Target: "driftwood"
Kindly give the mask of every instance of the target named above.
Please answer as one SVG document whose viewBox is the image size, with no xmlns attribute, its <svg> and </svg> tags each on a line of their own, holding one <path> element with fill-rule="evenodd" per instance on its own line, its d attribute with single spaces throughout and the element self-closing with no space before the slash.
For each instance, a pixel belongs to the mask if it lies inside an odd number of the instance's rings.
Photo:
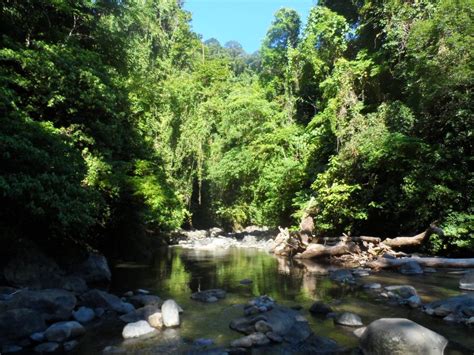
<svg viewBox="0 0 474 355">
<path fill-rule="evenodd" d="M 346 254 L 356 253 L 360 253 L 360 248 L 353 242 L 342 241 L 333 246 L 327 246 L 320 244 L 313 243 L 309 245 L 305 251 L 301 253 L 295 255 L 295 258 L 312 258 L 328 256 L 338 256 Z"/>
<path fill-rule="evenodd" d="M 474 259 L 457 259 L 433 257 L 407 257 L 405 253 L 393 250 L 420 246 L 434 233 L 444 238 L 444 232 L 433 223 L 425 231 L 414 236 L 403 236 L 382 240 L 376 237 L 366 236 L 347 236 L 315 239 L 318 243 L 310 242 L 311 238 L 308 233 L 311 226 L 307 228 L 302 227 L 300 233 L 289 233 L 288 229 L 280 229 L 280 233 L 275 240 L 274 253 L 278 255 L 294 256 L 299 259 L 308 259 L 330 257 L 341 262 L 350 262 L 376 269 L 391 268 L 399 267 L 411 261 L 415 261 L 419 264 L 426 267 L 435 267 L 474 268 Z M 381 258 L 383 254 L 402 257 L 397 259 Z M 309 225 L 311 225 L 308 217 L 305 221 Z"/>
<path fill-rule="evenodd" d="M 409 257 L 405 258 L 393 259 L 384 258 L 380 258 L 374 261 L 367 263 L 368 267 L 376 269 L 390 268 L 394 268 L 399 267 L 411 261 L 415 261 L 419 264 L 426 267 L 434 267 L 441 268 L 445 267 L 460 268 L 474 268 L 474 258 L 454 259 L 456 258 L 429 257 Z"/>
</svg>

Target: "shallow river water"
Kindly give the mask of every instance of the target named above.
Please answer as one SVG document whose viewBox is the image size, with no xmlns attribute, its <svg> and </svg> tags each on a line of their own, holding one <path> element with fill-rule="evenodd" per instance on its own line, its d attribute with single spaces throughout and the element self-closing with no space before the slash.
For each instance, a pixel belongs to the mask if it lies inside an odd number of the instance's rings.
<svg viewBox="0 0 474 355">
<path fill-rule="evenodd" d="M 192 345 L 194 340 L 200 338 L 212 338 L 217 346 L 227 347 L 231 340 L 239 338 L 240 334 L 229 329 L 229 321 L 242 315 L 242 306 L 253 297 L 265 294 L 271 296 L 280 304 L 290 306 L 300 305 L 314 332 L 319 335 L 329 337 L 350 348 L 357 346 L 358 340 L 351 332 L 355 329 L 332 324 L 332 320 L 312 317 L 307 310 L 315 300 L 319 300 L 330 304 L 335 311 L 349 311 L 359 314 L 365 324 L 382 317 L 404 317 L 419 323 L 445 336 L 451 342 L 445 354 L 474 354 L 474 329 L 459 325 L 451 325 L 440 319 L 426 315 L 419 310 L 413 310 L 403 306 L 389 305 L 364 291 L 358 286 L 346 286 L 332 282 L 327 275 L 321 275 L 331 267 L 307 261 L 303 264 L 283 258 L 277 258 L 265 252 L 254 249 L 233 248 L 210 251 L 186 249 L 172 247 L 158 251 L 153 265 L 119 264 L 114 271 L 113 290 L 117 294 L 144 287 L 163 299 L 174 298 L 184 309 L 181 328 L 168 330 L 153 338 L 145 340 L 123 341 L 121 337 L 122 324 L 115 321 L 106 322 L 87 334 L 79 349 L 80 354 L 100 353 L 106 346 L 114 346 L 117 351 L 145 354 L 164 353 L 180 353 L 195 350 Z M 424 303 L 460 294 L 458 287 L 460 275 L 451 270 L 416 276 L 406 276 L 392 272 L 380 272 L 358 279 L 358 284 L 376 282 L 384 286 L 409 284 L 416 288 Z M 204 304 L 190 299 L 191 292 L 220 287 L 229 293 L 225 299 L 213 304 Z M 246 285 L 239 284 L 241 279 L 251 279 L 253 283 Z"/>
</svg>

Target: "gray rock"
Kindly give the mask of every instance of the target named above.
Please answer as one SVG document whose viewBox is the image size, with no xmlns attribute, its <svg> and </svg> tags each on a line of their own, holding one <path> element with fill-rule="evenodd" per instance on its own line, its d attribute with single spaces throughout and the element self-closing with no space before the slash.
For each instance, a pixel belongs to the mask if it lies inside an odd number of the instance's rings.
<svg viewBox="0 0 474 355">
<path fill-rule="evenodd" d="M 392 286 L 388 286 L 384 289 L 388 292 L 388 296 L 392 298 L 401 299 L 405 299 L 405 300 L 413 296 L 417 296 L 417 294 L 416 290 L 413 286 L 407 285 L 396 285 Z"/>
<path fill-rule="evenodd" d="M 300 315 L 297 311 L 281 306 L 275 304 L 274 308 L 263 314 L 237 318 L 230 322 L 230 328 L 244 334 L 251 334 L 256 332 L 255 324 L 260 321 L 264 321 L 272 328 L 272 332 L 283 337 L 291 335 L 291 338 L 296 339 L 301 339 L 308 336 L 307 330 L 311 331 L 307 322 L 301 320 Z"/>
<path fill-rule="evenodd" d="M 224 290 L 218 289 L 209 289 L 211 290 L 207 290 L 193 293 L 191 296 L 191 299 L 202 302 L 210 303 L 215 302 L 219 299 L 222 299 L 226 297 L 226 293 Z"/>
<path fill-rule="evenodd" d="M 267 317 L 261 315 L 259 316 L 249 316 L 245 317 L 237 318 L 231 321 L 229 327 L 234 330 L 240 332 L 244 334 L 250 334 L 255 332 L 255 323 L 261 320 L 267 321 Z"/>
<path fill-rule="evenodd" d="M 356 327 L 354 326 L 362 326 L 363 324 L 361 318 L 357 315 L 353 313 L 349 312 L 343 312 L 345 313 L 338 314 L 334 320 L 335 323 L 340 325 Z"/>
<path fill-rule="evenodd" d="M 46 289 L 42 290 L 23 290 L 15 294 L 10 301 L 5 302 L 5 307 L 10 309 L 15 308 L 29 308 L 42 314 L 44 319 L 47 321 L 66 320 L 70 318 L 73 310 L 76 305 L 77 301 L 76 297 L 70 292 L 59 289 Z M 0 306 L 0 313 L 2 310 Z"/>
<path fill-rule="evenodd" d="M 136 295 L 129 298 L 129 302 L 138 308 L 141 307 L 149 305 L 153 305 L 158 307 L 162 307 L 161 306 L 163 302 L 160 297 L 153 295 Z"/>
<path fill-rule="evenodd" d="M 69 352 L 73 350 L 78 346 L 79 342 L 76 340 L 73 340 L 66 342 L 63 344 L 63 348 L 65 352 Z"/>
<path fill-rule="evenodd" d="M 179 307 L 175 301 L 170 299 L 171 300 L 166 300 L 163 304 L 161 308 L 161 311 L 163 320 L 163 324 L 167 327 L 172 327 L 179 326 L 180 324 L 179 311 Z"/>
<path fill-rule="evenodd" d="M 367 283 L 369 284 L 364 284 L 363 287 L 364 289 L 369 290 L 378 290 L 382 288 L 382 285 L 379 283 Z"/>
<path fill-rule="evenodd" d="M 58 343 L 54 342 L 46 342 L 48 343 L 44 343 L 37 345 L 34 349 L 34 351 L 41 354 L 48 353 L 54 353 L 59 351 L 60 347 L 60 346 Z"/>
<path fill-rule="evenodd" d="M 143 289 L 137 289 L 136 292 L 137 294 L 144 295 L 149 295 L 150 293 L 150 291 Z"/>
<path fill-rule="evenodd" d="M 474 310 L 474 294 L 467 293 L 463 295 L 451 297 L 446 299 L 433 302 L 429 303 L 424 306 L 424 310 L 427 314 L 441 317 L 445 317 L 451 314 L 458 315 L 460 318 L 465 320 L 469 318 Z"/>
<path fill-rule="evenodd" d="M 430 267 L 426 267 L 422 270 L 426 273 L 435 273 L 438 271 L 434 268 Z"/>
<path fill-rule="evenodd" d="M 24 308 L 17 309 L 13 309 L 0 312 L 0 338 L 12 339 L 12 340 L 26 337 L 33 333 L 42 331 L 47 328 L 45 322 L 40 313 L 30 309 Z"/>
<path fill-rule="evenodd" d="M 94 289 L 84 293 L 81 297 L 82 301 L 87 305 L 93 308 L 98 308 L 98 307 L 124 314 L 131 312 L 135 309 L 132 304 L 124 302 L 118 297 L 114 295 L 100 290 Z"/>
<path fill-rule="evenodd" d="M 407 275 L 418 275 L 423 274 L 423 270 L 419 263 L 414 260 L 410 260 L 410 261 L 402 265 L 399 269 L 400 273 Z"/>
<path fill-rule="evenodd" d="M 123 328 L 122 335 L 125 339 L 141 337 L 142 336 L 156 333 L 156 329 L 150 326 L 147 321 L 142 320 L 137 322 L 131 323 L 129 323 Z"/>
<path fill-rule="evenodd" d="M 44 332 L 36 332 L 30 335 L 30 339 L 36 342 L 40 343 L 44 341 L 45 339 Z"/>
<path fill-rule="evenodd" d="M 64 321 L 62 322 L 54 323 L 46 330 L 44 334 L 46 339 L 51 342 L 63 342 L 69 339 L 77 337 L 83 335 L 85 332 L 85 328 L 79 323 L 75 321 Z"/>
<path fill-rule="evenodd" d="M 342 270 L 337 270 L 332 272 L 330 275 L 330 279 L 337 282 L 342 283 L 354 283 L 355 279 L 351 271 L 350 270 L 340 269 Z"/>
<path fill-rule="evenodd" d="M 474 290 L 474 270 L 467 272 L 461 279 L 459 285 L 460 289 L 467 290 Z"/>
<path fill-rule="evenodd" d="M 314 315 L 320 315 L 325 316 L 333 311 L 331 307 L 321 302 L 316 302 L 312 304 L 313 305 L 309 308 L 309 312 Z"/>
<path fill-rule="evenodd" d="M 20 352 L 24 349 L 20 346 L 11 344 L 7 344 L 2 346 L 1 354 L 8 354 Z"/>
<path fill-rule="evenodd" d="M 372 322 L 367 328 L 360 339 L 360 345 L 364 354 L 401 354 L 424 355 L 442 355 L 448 342 L 444 337 L 410 320 L 401 318 L 384 318 Z"/>
<path fill-rule="evenodd" d="M 89 284 L 108 284 L 111 280 L 111 272 L 108 263 L 106 259 L 103 255 L 95 254 L 90 254 L 86 260 L 74 268 L 77 275 L 81 277 Z"/>
<path fill-rule="evenodd" d="M 73 316 L 75 320 L 83 324 L 87 323 L 91 321 L 95 318 L 95 311 L 90 308 L 82 306 L 78 310 L 73 312 Z"/>
<path fill-rule="evenodd" d="M 233 347 L 240 347 L 249 348 L 253 346 L 261 346 L 266 345 L 270 343 L 270 341 L 265 334 L 257 332 L 244 337 L 240 338 L 236 340 L 232 341 L 230 345 Z"/>
</svg>

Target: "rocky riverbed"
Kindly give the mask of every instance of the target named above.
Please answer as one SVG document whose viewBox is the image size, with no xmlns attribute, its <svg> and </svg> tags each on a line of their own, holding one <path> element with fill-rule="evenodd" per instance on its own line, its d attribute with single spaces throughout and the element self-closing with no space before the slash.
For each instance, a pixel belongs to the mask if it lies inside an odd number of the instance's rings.
<svg viewBox="0 0 474 355">
<path fill-rule="evenodd" d="M 83 261 L 65 268 L 39 253 L 11 260 L 3 271 L 4 285 L 0 287 L 0 341 L 2 353 L 72 353 L 83 354 L 106 353 L 215 353 L 322 353 L 387 353 L 386 340 L 397 335 L 398 343 L 391 343 L 392 349 L 414 349 L 414 341 L 420 349 L 418 353 L 426 353 L 421 339 L 429 339 L 434 354 L 472 354 L 474 342 L 469 335 L 472 331 L 474 312 L 474 294 L 469 291 L 473 274 L 467 270 L 436 270 L 409 265 L 416 273 L 407 267 L 396 272 L 376 272 L 363 268 L 342 268 L 306 260 L 295 261 L 270 255 L 266 246 L 270 245 L 273 231 L 257 229 L 228 236 L 217 230 L 193 233 L 184 243 L 181 235 L 177 240 L 183 246 L 159 250 L 153 265 L 132 263 L 118 265 L 111 271 L 107 261 L 102 255 L 90 254 Z M 414 333 L 402 335 L 405 328 L 414 329 Z M 215 242 L 226 237 L 226 246 Z"/>
</svg>

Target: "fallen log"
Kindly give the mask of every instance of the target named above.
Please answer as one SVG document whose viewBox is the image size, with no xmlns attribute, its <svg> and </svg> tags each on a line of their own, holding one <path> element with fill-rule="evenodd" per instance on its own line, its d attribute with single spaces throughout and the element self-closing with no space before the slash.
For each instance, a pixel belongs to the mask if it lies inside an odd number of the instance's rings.
<svg viewBox="0 0 474 355">
<path fill-rule="evenodd" d="M 415 261 L 419 264 L 426 267 L 447 268 L 474 268 L 474 258 L 469 258 L 459 259 L 453 258 L 431 257 L 408 257 L 404 258 L 396 259 L 380 258 L 371 262 L 370 262 L 365 265 L 373 269 L 394 268 L 399 267 L 411 261 Z"/>
<path fill-rule="evenodd" d="M 360 248 L 353 242 L 348 242 L 342 241 L 333 246 L 326 246 L 322 244 L 318 244 L 314 243 L 308 245 L 307 249 L 303 252 L 295 255 L 295 258 L 300 258 L 304 259 L 320 257 L 327 256 L 338 256 L 346 254 L 355 253 L 360 253 Z"/>
<path fill-rule="evenodd" d="M 378 244 L 381 242 L 381 238 L 377 237 L 367 236 L 357 236 L 349 237 L 344 236 L 340 237 L 327 237 L 319 238 L 320 241 L 327 243 L 332 243 L 342 241 L 349 240 L 353 242 L 363 242 L 361 241 L 369 242 L 374 244 Z"/>
<path fill-rule="evenodd" d="M 382 243 L 392 248 L 399 248 L 419 246 L 432 234 L 436 234 L 440 236 L 440 237 L 444 237 L 444 232 L 439 228 L 432 224 L 427 230 L 421 233 L 414 236 L 402 236 L 394 238 L 389 238 L 385 239 Z"/>
</svg>

